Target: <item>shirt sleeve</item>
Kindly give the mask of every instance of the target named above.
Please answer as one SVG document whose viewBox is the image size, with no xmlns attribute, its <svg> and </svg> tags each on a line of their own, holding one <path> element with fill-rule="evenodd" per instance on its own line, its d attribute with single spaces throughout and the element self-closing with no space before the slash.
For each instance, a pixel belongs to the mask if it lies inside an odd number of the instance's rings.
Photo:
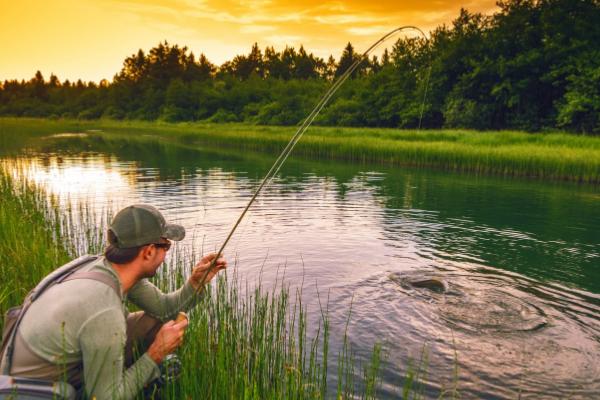
<svg viewBox="0 0 600 400">
<path fill-rule="evenodd" d="M 106 309 L 90 317 L 81 328 L 79 338 L 82 354 L 85 392 L 89 398 L 119 400 L 134 399 L 146 383 L 160 376 L 160 370 L 147 353 L 142 356 L 129 368 L 125 370 L 124 365 L 124 349 L 126 338 L 126 326 L 123 314 L 113 309 Z"/>
<path fill-rule="evenodd" d="M 154 285 L 146 279 L 141 279 L 128 293 L 128 299 L 136 305 L 154 317 L 164 322 L 175 318 L 180 311 L 188 311 L 197 304 L 201 296 L 197 292 L 188 280 L 179 290 L 166 294 L 161 291 Z"/>
</svg>

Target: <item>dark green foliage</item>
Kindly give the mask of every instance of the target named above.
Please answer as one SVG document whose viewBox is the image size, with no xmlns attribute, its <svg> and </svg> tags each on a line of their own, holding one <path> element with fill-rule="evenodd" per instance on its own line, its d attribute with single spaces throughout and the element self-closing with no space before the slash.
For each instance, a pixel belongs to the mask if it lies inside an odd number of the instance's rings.
<svg viewBox="0 0 600 400">
<path fill-rule="evenodd" d="M 558 106 L 558 124 L 562 127 L 577 129 L 587 133 L 600 133 L 600 51 L 591 54 L 589 58 L 582 63 L 579 74 L 571 74 L 567 78 L 566 92 L 564 98 L 559 101 Z"/>
<path fill-rule="evenodd" d="M 355 61 L 360 60 L 361 56 L 355 52 L 354 48 L 350 42 L 346 46 L 343 51 L 335 73 L 335 77 L 339 77 L 350 68 L 350 67 Z M 364 71 L 366 63 L 362 63 L 351 75 L 351 77 L 354 78 L 362 71 Z"/>
<path fill-rule="evenodd" d="M 331 125 L 413 128 L 433 128 L 450 127 L 484 129 L 517 129 L 530 131 L 557 128 L 592 134 L 600 133 L 600 3 L 596 0 L 510 0 L 498 2 L 499 11 L 489 16 L 462 10 L 452 24 L 435 29 L 428 40 L 402 37 L 379 57 L 374 56 L 363 61 L 316 122 Z M 286 47 L 280 52 L 268 46 L 262 51 L 256 42 L 247 54 L 237 56 L 217 68 L 202 54 L 197 58 L 187 48 L 163 42 L 146 53 L 141 50 L 125 59 L 121 70 L 110 83 L 60 82 L 54 74 L 46 80 L 39 70 L 30 81 L 6 81 L 0 85 L 0 115 L 40 117 L 135 119 L 178 121 L 205 120 L 223 122 L 240 121 L 262 124 L 294 125 L 300 123 L 331 82 L 362 56 L 351 43 L 346 44 L 338 63 L 331 55 L 326 61 L 301 48 Z"/>
</svg>

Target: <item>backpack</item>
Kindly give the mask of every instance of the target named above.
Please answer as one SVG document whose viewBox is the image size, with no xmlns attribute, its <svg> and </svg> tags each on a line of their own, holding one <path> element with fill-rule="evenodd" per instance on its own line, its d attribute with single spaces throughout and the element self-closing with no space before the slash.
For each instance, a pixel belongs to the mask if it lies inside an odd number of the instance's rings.
<svg viewBox="0 0 600 400">
<path fill-rule="evenodd" d="M 11 308 L 5 313 L 5 322 L 2 334 L 2 343 L 0 349 L 0 363 L 3 367 L 0 376 L 0 400 L 7 399 L 49 399 L 66 400 L 75 399 L 76 393 L 75 389 L 66 382 L 58 382 L 9 376 L 14 348 L 15 337 L 23 317 L 30 306 L 45 290 L 54 285 L 65 281 L 77 279 L 92 279 L 103 283 L 111 287 L 118 293 L 118 288 L 111 278 L 100 272 L 88 272 L 78 271 L 79 267 L 90 262 L 97 260 L 100 256 L 84 255 L 58 268 L 41 280 L 35 288 L 28 293 L 22 305 Z"/>
</svg>

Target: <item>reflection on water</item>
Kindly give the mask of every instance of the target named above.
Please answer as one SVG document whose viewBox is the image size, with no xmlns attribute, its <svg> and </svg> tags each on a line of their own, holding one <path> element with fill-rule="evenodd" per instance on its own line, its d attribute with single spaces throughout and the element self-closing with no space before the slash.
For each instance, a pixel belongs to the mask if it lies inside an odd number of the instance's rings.
<svg viewBox="0 0 600 400">
<path fill-rule="evenodd" d="M 58 157 L 50 157 L 34 160 L 25 160 L 12 165 L 14 175 L 25 177 L 30 181 L 45 188 L 49 192 L 64 200 L 71 200 L 76 204 L 82 201 L 91 201 L 95 204 L 106 203 L 108 199 L 112 197 L 111 192 L 125 190 L 130 190 L 135 183 L 124 174 L 113 168 L 115 160 L 108 160 L 97 157 L 75 159 Z M 116 164 L 123 168 L 127 166 L 122 164 Z"/>
<path fill-rule="evenodd" d="M 262 268 L 264 283 L 272 282 L 283 265 L 289 282 L 303 282 L 307 306 L 316 310 L 316 293 L 328 293 L 334 354 L 352 303 L 352 318 L 348 327 L 351 341 L 361 355 L 367 354 L 375 341 L 383 342 L 387 351 L 384 379 L 385 396 L 393 397 L 389 389 L 403 378 L 409 358 L 418 359 L 426 345 L 430 382 L 426 396 L 437 397 L 441 390 L 453 387 L 458 366 L 458 388 L 463 398 L 524 398 L 600 397 L 600 241 L 596 230 L 600 224 L 599 189 L 569 184 L 554 184 L 463 176 L 432 172 L 291 160 L 258 200 L 225 252 L 237 260 L 238 273 L 254 280 Z M 268 158 L 212 151 L 196 151 L 150 142 L 109 142 L 92 137 L 61 139 L 57 148 L 45 141 L 43 150 L 3 161 L 4 167 L 39 184 L 65 202 L 90 204 L 99 214 L 136 202 L 150 203 L 163 210 L 167 217 L 185 226 L 189 234 L 179 248 L 203 247 L 205 252 L 219 247 L 272 160 Z M 438 291 L 403 283 L 432 278 L 441 279 L 447 286 Z"/>
</svg>

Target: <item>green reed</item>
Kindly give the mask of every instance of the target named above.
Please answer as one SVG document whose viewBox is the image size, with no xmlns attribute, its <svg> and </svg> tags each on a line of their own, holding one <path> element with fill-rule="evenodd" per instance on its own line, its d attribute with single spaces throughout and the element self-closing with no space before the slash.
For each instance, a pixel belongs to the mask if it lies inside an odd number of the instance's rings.
<svg viewBox="0 0 600 400">
<path fill-rule="evenodd" d="M 184 366 L 183 374 L 176 382 L 166 387 L 163 398 L 254 399 L 299 399 L 348 398 L 375 399 L 381 384 L 381 346 L 375 343 L 370 360 L 358 360 L 346 334 L 336 364 L 329 363 L 329 322 L 326 303 L 321 305 L 321 318 L 317 327 L 311 326 L 311 336 L 307 332 L 307 311 L 302 302 L 301 288 L 294 291 L 281 278 L 268 290 L 259 282 L 255 286 L 240 280 L 234 272 L 229 272 L 207 288 L 192 312 L 184 346 L 178 351 Z M 25 294 L 46 274 L 72 257 L 85 253 L 101 251 L 110 210 L 96 215 L 88 204 L 75 209 L 47 196 L 40 188 L 7 175 L 0 167 L 0 271 L 3 281 L 0 291 L 0 308 L 2 312 L 22 301 Z M 155 278 L 155 283 L 165 290 L 172 290 L 183 283 L 198 256 L 175 247 L 167 263 Z M 410 390 L 403 397 L 410 398 Z"/>
<path fill-rule="evenodd" d="M 481 132 L 462 130 L 400 130 L 394 129 L 310 127 L 293 152 L 294 156 L 321 159 L 333 159 L 357 162 L 429 167 L 447 170 L 510 176 L 524 176 L 544 179 L 567 180 L 596 183 L 600 182 L 600 138 L 562 133 L 530 133 L 506 131 L 492 132 Z M 102 120 L 96 121 L 49 120 L 0 118 L 0 143 L 10 142 L 14 137 L 76 131 L 101 130 L 102 137 L 119 136 L 141 141 L 150 136 L 190 147 L 226 147 L 277 154 L 287 143 L 294 131 L 294 127 L 274 127 L 228 124 L 187 123 L 173 124 L 160 122 L 118 121 Z"/>
<path fill-rule="evenodd" d="M 359 364 L 346 334 L 333 371 L 329 371 L 329 321 L 326 306 L 321 304 L 321 319 L 316 327 L 310 328 L 317 332 L 309 337 L 307 333 L 307 312 L 302 303 L 302 288 L 292 291 L 282 278 L 269 289 L 264 288 L 260 281 L 251 287 L 246 280 L 243 284 L 234 271 L 222 276 L 204 293 L 198 305 L 190 314 L 190 324 L 186 333 L 186 341 L 179 354 L 186 367 L 178 382 L 166 388 L 169 398 L 252 399 L 320 399 L 331 398 L 348 399 L 352 398 L 375 399 L 381 384 L 381 346 L 375 343 L 370 359 Z M 175 252 L 169 262 L 169 268 L 165 268 L 155 279 L 156 284 L 166 290 L 177 286 L 183 282 L 186 270 L 189 266 L 190 255 Z M 332 376 L 337 378 L 337 386 L 331 382 Z M 362 365 L 362 375 L 357 372 Z"/>
<path fill-rule="evenodd" d="M 57 266 L 68 261 L 68 254 L 65 248 L 59 245 L 58 232 L 47 222 L 54 217 L 51 209 L 46 207 L 46 199 L 43 194 L 30 185 L 16 181 L 5 174 L 0 174 L 0 274 L 2 281 L 0 292 L 0 310 L 3 314 L 8 308 L 21 303 L 25 295 L 40 279 Z M 0 324 L 4 323 L 3 318 Z"/>
</svg>

